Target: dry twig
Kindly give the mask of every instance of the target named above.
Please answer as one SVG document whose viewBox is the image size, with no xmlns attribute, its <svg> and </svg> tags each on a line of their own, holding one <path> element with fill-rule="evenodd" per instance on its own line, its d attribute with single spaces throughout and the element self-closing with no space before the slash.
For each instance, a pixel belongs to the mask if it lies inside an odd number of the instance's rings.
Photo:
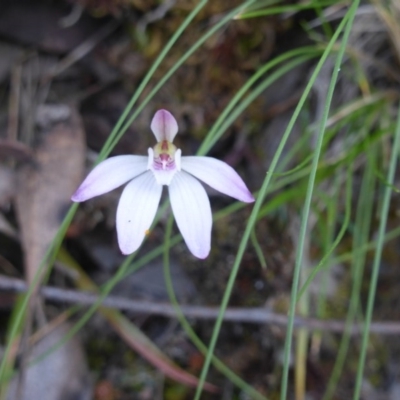
<svg viewBox="0 0 400 400">
<path fill-rule="evenodd" d="M 176 314 L 174 307 L 170 304 L 128 299 L 115 296 L 107 296 L 101 305 L 111 308 L 143 314 L 160 315 L 175 318 Z M 287 324 L 287 316 L 261 307 L 259 308 L 228 308 L 224 316 L 225 321 L 245 323 L 264 324 L 278 325 L 284 328 Z M 98 295 L 74 290 L 63 289 L 49 286 L 45 286 L 40 289 L 40 293 L 47 299 L 52 301 L 86 305 L 93 305 L 98 299 Z M 337 320 L 323 320 L 312 318 L 296 317 L 294 323 L 297 328 L 304 327 L 310 330 L 317 330 L 341 333 L 345 328 L 345 322 Z M 216 319 L 220 310 L 216 307 L 181 305 L 181 309 L 186 317 L 201 319 Z M 400 322 L 373 322 L 370 328 L 371 333 L 386 335 L 396 335 L 400 334 Z M 25 281 L 0 275 L 0 289 L 5 290 L 19 292 L 23 292 L 27 290 L 27 286 Z M 363 323 L 353 324 L 351 331 L 351 335 L 359 335 L 363 330 Z"/>
</svg>

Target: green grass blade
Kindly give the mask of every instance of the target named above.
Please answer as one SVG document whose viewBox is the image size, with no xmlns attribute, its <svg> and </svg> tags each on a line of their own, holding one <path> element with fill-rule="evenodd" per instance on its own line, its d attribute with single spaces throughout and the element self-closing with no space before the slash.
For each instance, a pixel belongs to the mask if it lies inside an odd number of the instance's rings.
<svg viewBox="0 0 400 400">
<path fill-rule="evenodd" d="M 359 307 L 359 300 L 366 255 L 359 257 L 353 258 L 352 269 L 352 285 L 350 299 L 346 321 L 346 327 L 339 346 L 338 353 L 330 378 L 327 385 L 327 389 L 323 399 L 326 400 L 332 398 L 344 366 L 350 341 L 350 328 L 354 320 Z M 353 231 L 353 240 L 354 248 L 364 245 L 368 240 L 372 218 L 373 204 L 371 200 L 371 195 L 374 191 L 375 185 L 375 180 L 373 172 L 375 168 L 376 150 L 376 144 L 368 150 L 368 160 L 364 173 L 358 200 L 356 218 Z"/>
<path fill-rule="evenodd" d="M 122 127 L 119 132 L 115 136 L 111 144 L 111 149 L 115 146 L 126 131 L 139 114 L 159 90 L 185 61 L 207 40 L 227 23 L 232 20 L 236 13 L 254 3 L 257 0 L 248 0 L 240 6 L 231 11 L 206 33 L 180 58 L 154 87 L 128 120 Z M 271 4 L 275 1 L 271 0 Z"/>
<path fill-rule="evenodd" d="M 360 397 L 361 388 L 368 344 L 369 340 L 369 329 L 372 319 L 373 310 L 380 265 L 382 254 L 390 202 L 391 195 L 392 191 L 391 186 L 386 185 L 383 196 L 382 209 L 381 207 L 380 218 L 381 216 L 379 227 L 377 240 L 377 245 L 372 269 L 372 273 L 368 298 L 366 315 L 365 317 L 360 356 L 358 367 L 354 394 L 353 399 L 358 400 Z M 399 152 L 400 138 L 400 107 L 399 105 L 397 124 L 393 144 L 389 168 L 386 180 L 389 185 L 393 185 Z"/>
<path fill-rule="evenodd" d="M 337 247 L 344 235 L 349 225 L 351 214 L 352 187 L 352 170 L 350 167 L 347 172 L 346 187 L 345 215 L 345 216 L 340 230 L 332 245 L 315 268 L 314 268 L 309 276 L 301 288 L 297 297 L 297 302 L 307 289 L 315 277 L 318 273 L 325 265 L 327 261 Z"/>
<path fill-rule="evenodd" d="M 308 219 L 313 191 L 319 159 L 324 137 L 326 122 L 328 118 L 331 103 L 337 79 L 355 14 L 358 7 L 358 1 L 354 1 L 347 14 L 348 19 L 339 51 L 337 55 L 326 99 L 322 117 L 321 118 L 318 138 L 314 152 L 314 156 L 309 177 L 309 182 L 306 197 L 304 204 L 298 244 L 296 256 L 296 260 L 293 279 L 289 312 L 289 317 L 285 343 L 284 356 L 284 362 L 281 385 L 281 400 L 286 400 L 287 396 L 288 379 L 290 363 L 290 358 L 292 341 L 294 318 L 296 310 L 297 298 L 297 294 L 302 266 L 304 244 L 307 231 Z"/>
<path fill-rule="evenodd" d="M 267 63 L 254 73 L 252 77 L 242 86 L 222 112 L 208 133 L 197 153 L 199 155 L 204 155 L 209 152 L 210 148 L 217 142 L 230 124 L 228 123 L 223 122 L 230 117 L 234 108 L 239 101 L 251 87 L 253 85 L 265 74 L 281 64 L 289 60 L 295 59 L 295 57 L 303 57 L 310 56 L 310 58 L 315 57 L 321 53 L 321 51 L 312 46 L 308 46 L 289 51 L 275 58 Z M 271 83 L 284 74 L 283 71 L 277 71 L 274 77 L 269 77 Z M 233 122 L 236 118 L 231 118 L 229 120 Z"/>
<path fill-rule="evenodd" d="M 106 158 L 115 146 L 119 139 L 126 130 L 122 129 L 122 135 L 120 132 L 123 125 L 132 109 L 157 69 L 168 53 L 173 46 L 191 22 L 204 6 L 207 4 L 208 0 L 201 0 L 197 6 L 191 11 L 165 46 L 155 61 L 130 100 L 106 141 L 96 161 L 99 162 Z"/>
<path fill-rule="evenodd" d="M 238 15 L 235 19 L 245 19 L 263 17 L 270 15 L 277 14 L 281 14 L 287 12 L 298 12 L 304 10 L 312 9 L 316 9 L 322 7 L 327 7 L 337 3 L 337 0 L 329 0 L 327 1 L 311 2 L 307 4 L 296 4 L 284 6 L 280 6 L 268 8 L 264 10 L 251 11 Z"/>
<path fill-rule="evenodd" d="M 270 182 L 282 153 L 296 120 L 315 81 L 316 77 L 325 61 L 332 50 L 333 46 L 346 23 L 350 14 L 346 14 L 326 48 L 315 70 L 302 95 L 284 134 L 273 159 L 270 168 L 263 182 L 259 192 L 253 209 L 248 222 L 240 244 L 222 301 L 219 314 L 215 324 L 209 347 L 200 378 L 198 387 L 196 392 L 195 399 L 198 400 L 201 394 L 210 363 L 215 347 L 223 319 L 224 313 L 226 309 L 246 246 L 261 207 L 266 195 Z"/>
<path fill-rule="evenodd" d="M 175 294 L 170 270 L 169 254 L 171 233 L 172 231 L 173 219 L 171 216 L 168 221 L 165 234 L 163 258 L 164 274 L 165 283 L 170 300 L 176 312 L 177 317 L 181 325 L 189 337 L 195 345 L 203 354 L 207 354 L 207 347 L 199 338 L 191 327 L 189 323 L 182 312 Z M 249 385 L 232 371 L 216 357 L 213 354 L 212 359 L 213 365 L 233 383 L 244 392 L 248 394 L 252 399 L 261 400 L 266 400 L 266 398 Z"/>
</svg>

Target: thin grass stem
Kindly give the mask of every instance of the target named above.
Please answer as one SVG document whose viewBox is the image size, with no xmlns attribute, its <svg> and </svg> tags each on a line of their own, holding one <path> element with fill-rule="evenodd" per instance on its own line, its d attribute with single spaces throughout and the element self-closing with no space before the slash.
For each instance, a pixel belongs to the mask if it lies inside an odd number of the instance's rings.
<svg viewBox="0 0 400 400">
<path fill-rule="evenodd" d="M 292 287 L 288 326 L 286 336 L 284 354 L 284 361 L 281 385 L 281 400 L 286 400 L 287 396 L 288 379 L 293 330 L 295 311 L 296 313 L 297 295 L 302 265 L 304 247 L 307 231 L 308 220 L 318 164 L 324 137 L 326 123 L 329 115 L 329 111 L 338 75 L 346 47 L 356 10 L 357 10 L 359 1 L 354 1 L 347 14 L 348 18 L 339 51 L 337 55 L 326 99 L 324 108 L 319 127 L 319 134 L 314 151 L 314 156 L 308 182 L 306 197 L 303 208 L 301 225 L 300 229 Z"/>
<path fill-rule="evenodd" d="M 207 354 L 207 347 L 199 338 L 191 327 L 180 307 L 174 291 L 170 269 L 169 254 L 171 246 L 170 240 L 172 230 L 173 220 L 171 216 L 168 220 L 165 233 L 163 259 L 164 278 L 169 298 L 176 312 L 176 317 L 189 337 L 195 345 L 203 354 Z M 233 383 L 244 392 L 248 394 L 252 398 L 258 400 L 266 400 L 266 398 L 258 392 L 250 385 L 249 385 L 232 371 L 223 363 L 218 358 L 213 355 L 212 360 L 213 365 Z"/>
<path fill-rule="evenodd" d="M 331 399 L 333 395 L 343 369 L 344 364 L 347 354 L 350 341 L 350 330 L 357 312 L 359 305 L 359 297 L 364 269 L 366 254 L 353 259 L 352 270 L 352 278 L 353 282 L 350 297 L 350 301 L 346 321 L 346 327 L 339 346 L 338 353 L 330 378 L 327 385 L 327 389 L 324 395 L 323 400 Z M 368 155 L 369 161 L 365 169 L 358 200 L 356 218 L 353 233 L 353 242 L 355 248 L 364 245 L 368 240 L 372 218 L 372 206 L 371 195 L 374 191 L 375 181 L 373 173 L 374 169 L 376 154 L 376 145 L 368 150 Z"/>
<path fill-rule="evenodd" d="M 96 163 L 97 163 L 105 159 L 112 150 L 127 128 L 120 130 L 132 109 L 157 69 L 160 65 L 170 50 L 191 22 L 204 6 L 207 4 L 208 0 L 201 0 L 196 7 L 192 10 L 167 43 L 151 67 L 132 97 L 110 134 L 102 148 L 102 149 L 97 158 Z M 124 127 L 126 127 L 125 123 Z"/>
<path fill-rule="evenodd" d="M 302 95 L 279 145 L 270 167 L 259 191 L 256 202 L 249 219 L 238 250 L 221 304 L 219 314 L 215 324 L 209 347 L 203 367 L 199 380 L 199 384 L 196 391 L 195 400 L 199 400 L 214 350 L 222 323 L 225 310 L 226 310 L 243 255 L 259 212 L 266 195 L 270 182 L 282 153 L 284 147 L 290 135 L 296 120 L 315 81 L 316 77 L 325 61 L 332 49 L 334 44 L 348 19 L 348 14 L 346 14 L 325 50 L 315 70 Z"/>
<path fill-rule="evenodd" d="M 363 379 L 363 373 L 365 365 L 367 349 L 369 340 L 369 328 L 371 324 L 377 285 L 380 266 L 384 242 L 386 228 L 392 190 L 391 186 L 386 185 L 384 191 L 381 211 L 380 214 L 380 221 L 377 239 L 376 238 L 377 243 L 373 265 L 366 311 L 364 327 L 359 361 L 353 398 L 354 400 L 358 400 L 360 398 L 361 386 Z M 389 185 L 393 185 L 399 152 L 400 138 L 400 103 L 399 106 L 397 124 L 393 142 L 392 150 L 389 167 L 386 180 Z"/>
</svg>

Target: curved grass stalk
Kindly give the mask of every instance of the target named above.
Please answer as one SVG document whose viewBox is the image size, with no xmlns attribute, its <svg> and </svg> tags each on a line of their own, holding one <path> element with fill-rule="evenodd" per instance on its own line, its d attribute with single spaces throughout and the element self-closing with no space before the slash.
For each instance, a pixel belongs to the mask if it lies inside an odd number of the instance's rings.
<svg viewBox="0 0 400 400">
<path fill-rule="evenodd" d="M 376 250 L 377 244 L 375 240 L 369 242 L 362 246 L 352 251 L 345 253 L 333 258 L 330 262 L 330 264 L 335 264 L 340 263 L 347 262 L 351 261 L 354 257 L 359 257 L 363 255 L 363 254 L 367 252 Z M 384 238 L 384 243 L 386 243 L 399 237 L 400 237 L 400 227 L 397 227 L 387 233 Z"/>
<path fill-rule="evenodd" d="M 206 4 L 209 0 L 201 0 L 197 6 L 193 9 L 168 42 L 155 61 L 137 89 L 114 127 L 102 148 L 102 149 L 97 158 L 96 163 L 97 163 L 105 159 L 115 146 L 118 141 L 122 136 L 126 129 L 121 131 L 120 130 L 132 109 L 157 69 L 168 53 L 173 46 L 191 22 L 194 18 Z"/>
<path fill-rule="evenodd" d="M 346 328 L 341 341 L 334 367 L 331 374 L 323 400 L 331 399 L 333 395 L 341 374 L 346 357 L 350 341 L 350 328 L 353 322 L 359 307 L 359 299 L 366 257 L 366 253 L 365 255 L 353 259 L 352 268 L 352 278 L 353 282 L 351 291 L 349 309 L 346 320 Z M 369 161 L 366 167 L 363 178 L 357 206 L 357 211 L 353 235 L 354 248 L 365 244 L 368 240 L 372 218 L 372 211 L 373 203 L 370 199 L 375 187 L 375 181 L 373 172 L 375 167 L 376 149 L 376 145 L 368 150 L 368 155 Z"/>
<path fill-rule="evenodd" d="M 340 242 L 344 235 L 349 225 L 351 214 L 352 187 L 352 169 L 349 169 L 347 173 L 346 193 L 345 208 L 345 214 L 344 218 L 343 223 L 339 232 L 331 247 L 330 247 L 316 267 L 312 271 L 308 278 L 300 289 L 297 298 L 298 302 L 302 296 L 308 288 L 311 283 L 317 274 L 325 265 L 327 261 L 334 251 Z"/>
<path fill-rule="evenodd" d="M 285 13 L 286 12 L 297 12 L 301 10 L 315 9 L 323 7 L 327 7 L 338 3 L 336 0 L 326 0 L 328 1 L 311 2 L 307 4 L 297 4 L 285 6 L 279 6 L 271 8 L 264 10 L 253 10 L 239 15 L 235 19 L 247 19 L 251 18 L 264 17 L 269 15 Z"/>
<path fill-rule="evenodd" d="M 71 222 L 77 208 L 77 204 L 72 205 L 63 221 L 59 230 L 53 242 L 47 252 L 43 261 L 40 265 L 33 279 L 28 291 L 23 295 L 22 300 L 19 305 L 19 308 L 15 314 L 15 318 L 11 323 L 9 330 L 9 337 L 5 347 L 0 366 L 0 383 L 7 379 L 6 373 L 7 365 L 7 361 L 10 355 L 12 342 L 14 342 L 19 330 L 22 327 L 29 300 L 38 284 L 42 272 L 49 260 L 53 259 L 54 255 L 58 250 L 65 235 L 67 229 Z"/>
<path fill-rule="evenodd" d="M 309 315 L 310 298 L 307 290 L 309 285 L 319 269 L 323 266 L 325 262 L 340 242 L 347 229 L 350 218 L 352 191 L 352 171 L 348 168 L 346 191 L 346 214 L 340 231 L 337 237 L 324 256 L 320 263 L 313 271 L 310 277 L 306 281 L 306 275 L 309 270 L 308 265 L 303 265 L 299 278 L 302 289 L 297 298 L 297 309 L 299 314 L 305 316 Z M 310 332 L 305 328 L 300 328 L 297 332 L 297 338 L 295 348 L 295 396 L 297 400 L 304 400 L 306 393 L 307 356 L 310 338 Z M 310 241 L 309 237 L 311 233 L 312 227 L 307 226 L 306 244 L 307 252 L 309 252 Z M 312 341 L 321 341 L 321 332 L 315 332 L 311 338 Z M 322 289 L 318 301 L 318 305 L 320 305 L 325 292 Z M 333 236 L 333 226 L 331 229 Z M 309 258 L 306 256 L 305 261 Z M 335 208 L 331 206 L 330 209 Z"/>
<path fill-rule="evenodd" d="M 200 149 L 198 153 L 199 155 L 206 154 L 209 150 L 223 134 L 228 128 L 238 117 L 262 92 L 279 78 L 295 67 L 315 57 L 316 53 L 312 53 L 297 57 L 280 67 L 280 69 L 274 72 L 257 86 L 236 108 L 230 111 L 229 116 L 224 120 L 226 121 L 220 123 L 213 133 L 214 133 L 213 137 L 207 142 L 205 146 Z"/>
<path fill-rule="evenodd" d="M 322 52 L 321 50 L 317 50 L 312 46 L 301 47 L 287 52 L 275 58 L 267 63 L 253 74 L 253 75 L 240 89 L 225 108 L 211 128 L 199 149 L 197 153 L 199 155 L 205 155 L 210 149 L 221 137 L 230 124 L 223 124 L 226 119 L 230 116 L 235 106 L 250 88 L 253 85 L 266 73 L 287 60 L 293 59 L 297 56 L 305 56 L 309 55 L 311 58 L 316 56 Z M 278 69 L 276 78 L 271 79 L 271 84 L 274 79 L 278 79 L 283 74 L 280 74 Z M 237 118 L 235 115 L 235 118 L 230 118 L 231 123 Z"/>
<path fill-rule="evenodd" d="M 231 11 L 198 40 L 171 68 L 155 86 L 146 97 L 146 99 L 142 102 L 116 135 L 111 143 L 111 148 L 115 147 L 115 146 L 126 131 L 139 114 L 154 96 L 158 91 L 187 59 L 208 39 L 224 25 L 228 22 L 232 20 L 235 14 L 253 4 L 257 0 L 248 0 L 240 6 Z M 271 4 L 279 0 L 270 0 Z"/>
<path fill-rule="evenodd" d="M 283 374 L 282 375 L 281 400 L 285 400 L 287 396 L 288 376 L 289 372 L 290 358 L 292 339 L 294 318 L 296 310 L 298 288 L 300 279 L 300 275 L 302 268 L 302 262 L 305 239 L 307 231 L 308 219 L 318 164 L 320 154 L 322 147 L 326 123 L 328 118 L 331 103 L 337 79 L 355 14 L 358 7 L 359 1 L 354 1 L 345 18 L 348 17 L 343 37 L 337 57 L 335 62 L 333 71 L 325 102 L 324 108 L 319 127 L 319 134 L 314 152 L 314 156 L 310 173 L 306 197 L 303 208 L 302 219 L 296 257 L 289 312 L 289 320 L 285 342 Z"/>
<path fill-rule="evenodd" d="M 200 378 L 198 387 L 195 396 L 195 400 L 199 400 L 211 360 L 222 323 L 224 314 L 227 307 L 232 290 L 246 246 L 255 223 L 262 204 L 267 193 L 271 179 L 293 127 L 296 120 L 315 81 L 316 77 L 331 51 L 335 42 L 349 18 L 350 13 L 347 13 L 334 34 L 323 54 L 302 95 L 279 145 L 276 153 L 271 163 L 270 169 L 267 173 L 266 177 L 263 182 L 258 195 L 240 244 L 221 304 L 220 311 L 215 324 L 209 347 Z M 293 331 L 293 315 L 290 324 Z M 286 399 L 286 392 L 283 399 Z M 352 9 L 354 14 L 354 6 Z"/>
<path fill-rule="evenodd" d="M 362 135 L 357 135 L 357 138 L 346 148 L 345 152 L 341 154 L 333 160 L 324 160 L 319 163 L 319 173 L 317 180 L 322 180 L 331 175 L 331 171 L 335 170 L 341 165 L 346 165 L 354 161 L 359 156 L 365 153 L 366 148 L 374 142 L 376 142 L 396 128 L 389 125 L 385 130 L 381 129 L 373 133 L 368 136 L 368 145 L 366 143 L 366 137 Z M 292 169 L 290 174 L 284 173 L 274 173 L 274 177 L 283 178 L 273 182 L 273 188 L 269 191 L 276 191 L 283 188 L 288 185 L 291 185 L 295 182 L 300 180 L 309 175 L 311 166 L 303 166 L 303 170 L 296 167 Z M 276 203 L 279 203 L 281 197 L 287 199 L 294 198 L 296 189 L 292 188 L 278 194 L 277 197 L 271 199 L 262 207 L 257 219 L 261 219 L 267 215 L 272 209 L 276 208 Z M 336 131 L 325 134 L 328 141 L 334 135 Z M 285 159 L 290 152 L 290 151 L 286 155 Z M 278 165 L 282 166 L 283 162 Z M 372 119 L 373 115 L 371 115 L 371 121 Z"/>
<path fill-rule="evenodd" d="M 326 208 L 326 222 L 322 214 L 324 210 L 320 210 L 320 215 L 317 216 L 318 223 L 318 227 L 320 231 L 321 243 L 322 250 L 324 255 L 329 252 L 335 241 L 335 235 L 339 217 L 339 209 L 338 205 L 341 204 L 342 193 L 341 190 L 343 183 L 344 168 L 338 168 L 336 175 L 333 179 L 332 192 L 327 194 L 322 190 L 318 190 L 318 195 L 322 198 Z M 321 282 L 316 301 L 316 314 L 317 318 L 322 319 L 326 318 L 327 304 L 327 299 L 329 291 L 329 269 L 324 268 L 320 282 Z M 310 346 L 310 352 L 313 359 L 319 358 L 321 345 L 323 337 L 323 332 L 319 331 L 315 331 L 311 333 Z M 345 214 L 347 203 L 345 200 Z M 344 196 L 347 200 L 348 193 Z M 351 197 L 349 207 L 351 206 Z"/>
<path fill-rule="evenodd" d="M 255 230 L 255 227 L 254 227 L 251 233 L 250 238 L 253 246 L 255 250 L 257 256 L 259 260 L 260 264 L 263 269 L 265 269 L 267 268 L 267 264 L 261 247 L 258 240 Z"/>
<path fill-rule="evenodd" d="M 371 324 L 378 277 L 384 241 L 392 189 L 391 186 L 386 186 L 384 192 L 380 216 L 381 216 L 378 233 L 376 250 L 373 265 L 369 292 L 363 332 L 360 356 L 359 360 L 353 399 L 358 400 L 360 397 L 361 388 L 368 344 L 369 340 L 369 328 Z M 400 103 L 399 105 L 397 124 L 395 133 L 389 167 L 386 181 L 391 185 L 393 185 L 399 152 L 400 140 Z"/>
<path fill-rule="evenodd" d="M 165 233 L 163 258 L 164 278 L 169 298 L 176 312 L 176 315 L 181 325 L 191 340 L 195 345 L 203 354 L 207 354 L 207 347 L 199 338 L 191 327 L 181 310 L 174 291 L 172 279 L 170 271 L 169 255 L 169 251 L 171 247 L 170 240 L 172 230 L 173 218 L 170 216 L 168 220 Z M 213 365 L 233 383 L 239 388 L 249 395 L 252 399 L 261 400 L 266 400 L 266 398 L 258 392 L 250 385 L 243 380 L 232 371 L 223 363 L 218 358 L 213 355 L 212 360 Z"/>
</svg>

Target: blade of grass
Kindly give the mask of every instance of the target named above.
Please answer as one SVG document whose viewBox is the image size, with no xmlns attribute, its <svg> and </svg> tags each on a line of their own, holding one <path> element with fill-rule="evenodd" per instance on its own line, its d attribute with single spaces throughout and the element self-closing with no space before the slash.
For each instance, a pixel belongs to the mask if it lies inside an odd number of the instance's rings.
<svg viewBox="0 0 400 400">
<path fill-rule="evenodd" d="M 201 155 L 205 155 L 220 138 L 229 125 L 223 125 L 224 121 L 230 116 L 235 106 L 239 101 L 251 87 L 253 85 L 265 74 L 269 71 L 278 66 L 286 61 L 293 59 L 298 56 L 303 57 L 309 55 L 311 58 L 321 54 L 321 50 L 317 50 L 312 46 L 308 46 L 289 51 L 275 58 L 267 63 L 253 74 L 253 76 L 242 86 L 225 108 L 211 128 L 196 154 Z M 274 78 L 270 77 L 271 82 L 283 75 L 277 71 L 279 73 Z M 237 118 L 230 119 L 232 122 Z"/>
<path fill-rule="evenodd" d="M 287 12 L 298 12 L 302 10 L 317 9 L 322 7 L 326 7 L 337 3 L 337 1 L 331 0 L 326 1 L 322 1 L 318 2 L 313 1 L 307 4 L 296 4 L 285 6 L 281 6 L 254 11 L 244 13 L 237 16 L 236 19 L 245 19 L 263 17 L 275 14 L 279 14 Z"/>
<path fill-rule="evenodd" d="M 205 42 L 216 32 L 220 29 L 227 23 L 232 20 L 235 14 L 236 13 L 254 3 L 257 0 L 249 0 L 244 3 L 230 12 L 208 31 L 194 44 L 190 48 L 171 68 L 155 86 L 150 92 L 128 120 L 116 135 L 111 144 L 111 148 L 115 147 L 115 146 L 126 131 L 139 114 L 158 91 L 185 61 Z M 271 0 L 271 4 L 277 1 L 279 0 Z"/>
<path fill-rule="evenodd" d="M 170 271 L 169 253 L 171 232 L 172 232 L 173 219 L 171 216 L 168 220 L 165 233 L 163 259 L 164 277 L 167 290 L 170 300 L 175 309 L 177 318 L 185 331 L 195 345 L 203 354 L 207 354 L 207 347 L 199 338 L 191 327 L 190 324 L 185 317 L 180 307 L 174 291 L 172 279 Z M 218 358 L 212 355 L 212 364 L 234 384 L 253 399 L 260 400 L 265 400 L 267 399 L 249 385 L 221 362 Z"/>
<path fill-rule="evenodd" d="M 321 243 L 323 254 L 331 253 L 330 249 L 335 246 L 335 235 L 341 214 L 340 209 L 341 204 L 344 169 L 339 167 L 333 181 L 332 189 L 331 193 L 326 193 L 322 190 L 317 194 L 321 195 L 326 207 L 321 213 L 326 212 L 326 221 L 321 214 L 317 216 L 317 226 L 320 230 Z M 317 296 L 316 312 L 317 318 L 322 319 L 326 318 L 327 314 L 327 296 L 328 298 L 330 272 L 328 268 L 324 268 L 321 279 L 321 284 Z M 319 358 L 321 345 L 324 334 L 320 331 L 314 331 L 310 340 L 310 352 L 314 362 Z M 351 194 L 345 193 L 345 199 L 350 198 L 350 205 L 345 200 L 345 215 L 347 211 L 347 206 L 351 207 Z M 345 223 L 343 221 L 342 227 Z"/>
<path fill-rule="evenodd" d="M 366 258 L 366 254 L 360 257 L 353 258 L 352 269 L 352 285 L 350 299 L 346 321 L 346 328 L 339 346 L 338 353 L 330 378 L 327 385 L 327 389 L 323 399 L 326 400 L 331 399 L 333 395 L 343 369 L 344 364 L 347 354 L 350 341 L 350 330 L 356 316 L 359 305 L 360 293 Z M 374 191 L 375 183 L 375 178 L 373 172 L 375 168 L 376 150 L 376 144 L 368 150 L 368 161 L 364 172 L 357 207 L 356 218 L 353 233 L 353 244 L 354 248 L 364 245 L 368 240 L 372 218 L 373 204 L 371 197 Z"/>
<path fill-rule="evenodd" d="M 272 73 L 269 77 L 262 81 L 260 83 L 254 90 L 250 92 L 240 104 L 236 108 L 229 112 L 229 115 L 224 122 L 218 125 L 218 129 L 213 129 L 211 133 L 214 136 L 208 135 L 209 139 L 203 147 L 202 145 L 198 152 L 199 155 L 206 154 L 209 150 L 218 140 L 228 128 L 249 105 L 268 87 L 278 79 L 297 66 L 315 57 L 319 52 L 312 54 L 306 54 L 293 59 L 283 65 L 276 71 Z"/>
<path fill-rule="evenodd" d="M 350 14 L 346 14 L 326 48 L 311 77 L 302 95 L 284 134 L 273 159 L 270 168 L 263 182 L 258 195 L 240 244 L 221 304 L 219 315 L 216 321 L 205 361 L 200 378 L 200 382 L 195 395 L 195 400 L 199 400 L 202 390 L 203 383 L 205 380 L 210 363 L 222 323 L 224 314 L 228 303 L 244 252 L 252 230 L 255 223 L 262 204 L 265 198 L 271 179 L 293 127 L 296 120 L 315 81 L 316 77 L 325 61 L 332 49 L 334 44 L 346 23 Z"/>
<path fill-rule="evenodd" d="M 334 67 L 319 127 L 319 134 L 314 152 L 314 156 L 309 177 L 309 182 L 305 201 L 302 214 L 302 220 L 301 224 L 294 271 L 289 312 L 289 319 L 285 342 L 284 355 L 284 363 L 281 384 L 281 400 L 286 400 L 287 396 L 288 379 L 293 330 L 294 317 L 296 312 L 297 296 L 300 275 L 302 268 L 303 252 L 307 228 L 312 196 L 318 164 L 324 136 L 326 123 L 329 115 L 329 111 L 340 68 L 356 11 L 358 7 L 359 1 L 355 0 L 346 14 L 348 17 L 341 44 L 336 58 Z"/>
<path fill-rule="evenodd" d="M 10 377 L 13 375 L 14 367 L 18 352 L 16 350 L 18 347 L 22 331 L 22 324 L 17 331 L 17 335 L 11 339 L 10 332 L 6 332 L 6 343 L 11 343 L 11 348 L 15 349 L 15 351 L 10 351 L 8 358 L 3 361 L 5 361 L 4 376 Z M 9 328 L 13 326 L 14 320 L 20 308 L 20 304 L 24 299 L 23 295 L 18 295 L 10 317 L 10 321 L 11 321 L 8 325 Z M 7 378 L 7 381 L 4 381 L 0 386 L 0 399 L 5 400 L 7 395 L 9 383 Z"/>
<path fill-rule="evenodd" d="M 55 252 L 57 252 L 61 244 L 63 238 L 77 208 L 77 204 L 74 204 L 69 210 L 61 225 L 61 226 L 53 242 L 50 246 L 43 261 L 39 267 L 34 277 L 31 285 L 29 289 L 23 297 L 15 314 L 15 318 L 11 323 L 9 329 L 9 337 L 7 342 L 5 348 L 0 366 L 0 382 L 7 380 L 6 367 L 7 361 L 9 358 L 12 344 L 17 336 L 19 329 L 21 329 L 29 300 L 38 284 L 43 268 L 47 265 L 47 262 L 53 258 Z"/>
<path fill-rule="evenodd" d="M 333 258 L 330 262 L 330 264 L 336 264 L 351 261 L 353 258 L 358 257 L 367 252 L 376 250 L 377 242 L 373 240 L 358 248 L 353 251 L 348 252 L 341 255 Z M 386 234 L 384 239 L 384 243 L 386 243 L 399 237 L 400 237 L 400 226 L 390 231 Z"/>
<path fill-rule="evenodd" d="M 351 214 L 352 187 L 352 170 L 350 167 L 347 172 L 346 184 L 346 188 L 345 213 L 343 223 L 339 232 L 337 236 L 332 245 L 322 258 L 318 264 L 312 271 L 307 279 L 303 285 L 300 289 L 297 297 L 297 301 L 301 298 L 317 274 L 325 265 L 329 258 L 332 254 L 339 244 L 345 233 L 349 225 Z"/>
<path fill-rule="evenodd" d="M 261 247 L 258 240 L 255 230 L 255 226 L 252 231 L 250 236 L 252 244 L 256 252 L 256 254 L 259 260 L 260 264 L 263 269 L 265 269 L 267 268 L 267 264 Z"/>
<path fill-rule="evenodd" d="M 377 239 L 377 245 L 372 269 L 372 273 L 368 298 L 366 314 L 359 361 L 353 398 L 355 400 L 360 398 L 361 386 L 362 382 L 367 350 L 369 339 L 369 328 L 371 323 L 376 291 L 377 284 L 382 253 L 389 209 L 390 201 L 392 190 L 390 186 L 385 186 L 381 211 L 380 216 L 381 217 L 379 227 Z M 400 104 L 399 106 L 397 124 L 393 144 L 389 167 L 386 180 L 391 185 L 393 185 L 399 152 L 400 136 Z"/>
<path fill-rule="evenodd" d="M 201 0 L 196 7 L 192 10 L 167 43 L 151 67 L 132 97 L 110 134 L 102 148 L 102 149 L 97 158 L 96 163 L 97 163 L 105 159 L 115 146 L 118 141 L 125 131 L 122 127 L 129 114 L 152 77 L 159 66 L 173 46 L 191 22 L 200 11 L 207 4 L 208 0 Z"/>
</svg>

